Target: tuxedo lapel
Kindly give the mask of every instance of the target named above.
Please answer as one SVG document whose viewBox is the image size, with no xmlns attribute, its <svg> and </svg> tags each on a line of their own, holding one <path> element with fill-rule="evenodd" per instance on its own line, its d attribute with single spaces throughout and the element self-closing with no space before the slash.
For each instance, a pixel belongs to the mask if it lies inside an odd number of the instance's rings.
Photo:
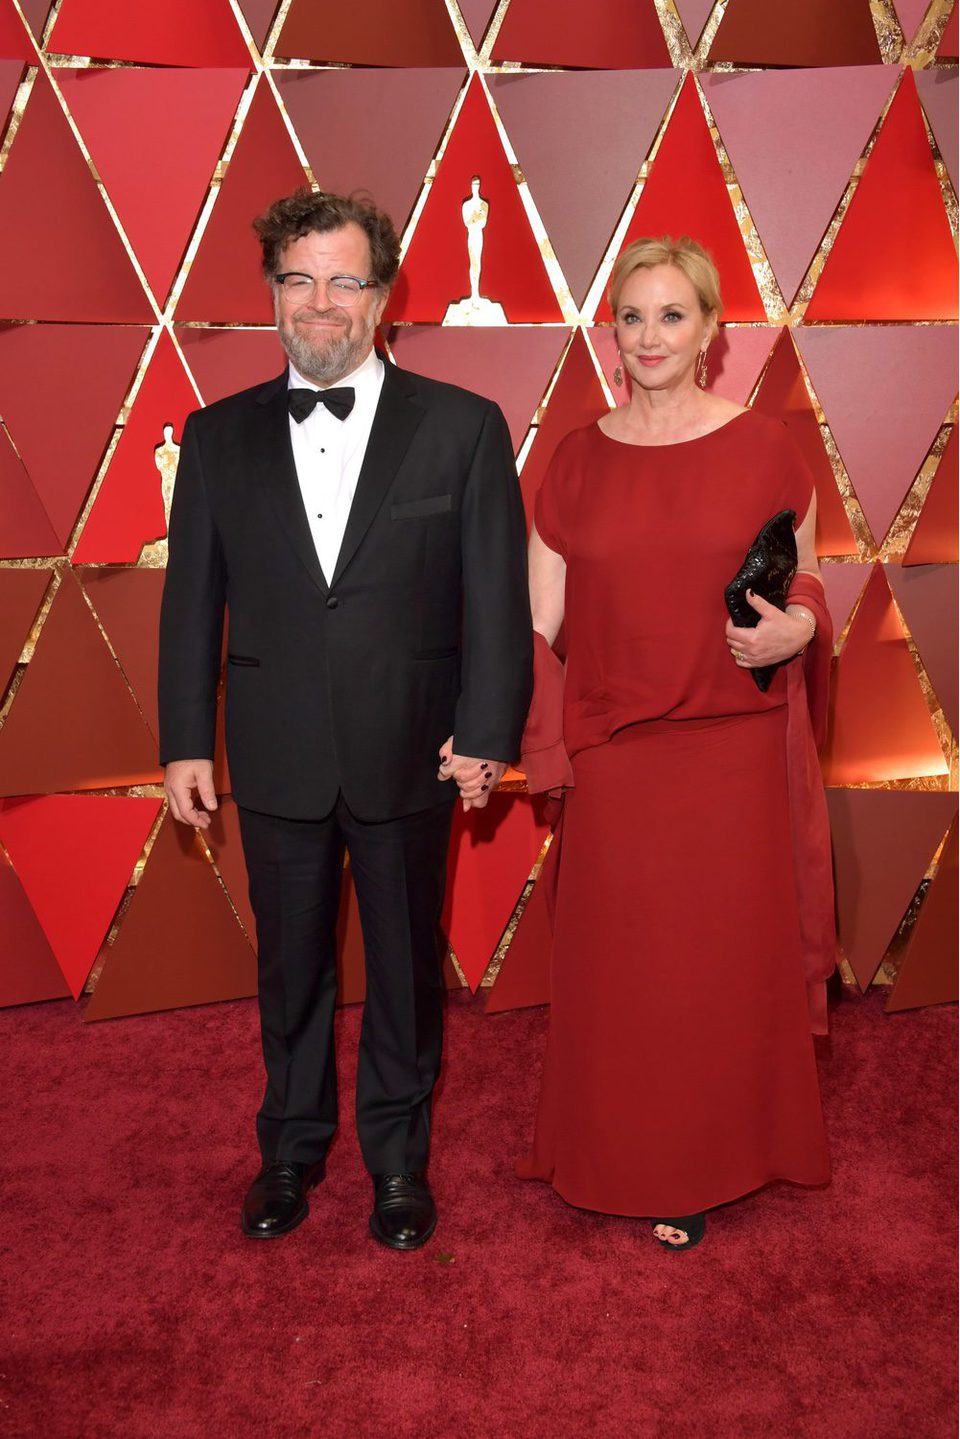
<svg viewBox="0 0 960 1439">
<path fill-rule="evenodd" d="M 352 559 L 378 511 L 410 445 L 424 413 L 406 376 L 381 355 L 385 372 L 380 396 L 332 582 L 335 585 Z"/>
<path fill-rule="evenodd" d="M 258 408 L 252 452 L 250 456 L 252 470 L 260 477 L 279 520 L 299 558 L 322 593 L 328 595 L 329 589 L 317 556 L 316 549 L 304 507 L 291 444 L 287 400 L 287 372 L 261 389 L 256 397 Z"/>
</svg>

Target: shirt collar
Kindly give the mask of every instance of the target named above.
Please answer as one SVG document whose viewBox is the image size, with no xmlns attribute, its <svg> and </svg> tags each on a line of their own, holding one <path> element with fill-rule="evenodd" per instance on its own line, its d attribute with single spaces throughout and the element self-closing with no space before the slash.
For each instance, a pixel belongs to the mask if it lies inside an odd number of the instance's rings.
<svg viewBox="0 0 960 1439">
<path fill-rule="evenodd" d="M 382 375 L 382 363 L 373 347 L 362 363 L 353 371 L 335 382 L 336 387 L 352 385 L 357 392 L 358 399 L 374 385 L 378 385 Z M 291 361 L 288 361 L 288 389 L 305 388 L 321 392 L 325 388 L 332 388 L 333 386 L 319 386 L 299 373 Z"/>
</svg>

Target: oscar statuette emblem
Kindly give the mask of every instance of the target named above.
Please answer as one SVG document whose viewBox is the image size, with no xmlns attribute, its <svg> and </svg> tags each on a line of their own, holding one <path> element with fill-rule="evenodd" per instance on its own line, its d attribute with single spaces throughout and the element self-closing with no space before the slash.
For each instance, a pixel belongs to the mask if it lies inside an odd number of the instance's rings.
<svg viewBox="0 0 960 1439">
<path fill-rule="evenodd" d="M 480 195 L 480 176 L 474 176 L 471 183 L 471 194 L 464 202 L 462 208 L 463 223 L 467 231 L 467 243 L 469 263 L 470 296 L 448 306 L 443 321 L 444 325 L 460 326 L 477 325 L 507 325 L 507 318 L 500 304 L 480 296 L 480 284 L 484 231 L 489 215 L 489 202 Z"/>
<path fill-rule="evenodd" d="M 175 480 L 180 448 L 173 438 L 173 426 L 168 424 L 163 428 L 164 442 L 154 450 L 154 462 L 159 473 L 166 531 L 169 532 L 169 526 Z M 167 540 L 166 536 L 142 547 L 138 563 L 153 568 L 165 568 L 167 561 Z"/>
</svg>

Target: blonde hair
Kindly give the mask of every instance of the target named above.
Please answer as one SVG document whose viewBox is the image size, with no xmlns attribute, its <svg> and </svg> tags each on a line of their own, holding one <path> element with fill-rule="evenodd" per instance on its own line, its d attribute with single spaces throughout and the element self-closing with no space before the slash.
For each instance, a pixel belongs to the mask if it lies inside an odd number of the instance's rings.
<svg viewBox="0 0 960 1439">
<path fill-rule="evenodd" d="M 669 236 L 658 238 L 641 238 L 633 243 L 619 255 L 612 272 L 607 299 L 615 317 L 621 291 L 626 281 L 636 270 L 668 264 L 680 269 L 696 290 L 702 312 L 707 317 L 713 316 L 715 327 L 722 310 L 719 273 L 711 257 L 703 247 L 687 235 L 675 240 Z"/>
</svg>

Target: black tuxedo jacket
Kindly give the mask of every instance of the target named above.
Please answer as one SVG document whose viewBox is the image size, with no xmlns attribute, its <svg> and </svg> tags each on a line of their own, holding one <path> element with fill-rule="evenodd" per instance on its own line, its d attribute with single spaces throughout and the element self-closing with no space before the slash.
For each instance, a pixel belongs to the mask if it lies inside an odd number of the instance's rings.
<svg viewBox="0 0 960 1439">
<path fill-rule="evenodd" d="M 454 785 L 436 780 L 438 749 L 452 732 L 457 753 L 511 762 L 517 755 L 532 686 L 532 635 L 526 579 L 524 515 L 509 434 L 498 406 L 469 392 L 386 365 L 383 387 L 335 572 L 328 586 L 320 567 L 302 502 L 289 435 L 286 375 L 190 414 L 184 429 L 169 530 L 169 556 L 160 623 L 159 701 L 161 761 L 213 757 L 224 612 L 229 612 L 225 734 L 234 796 L 242 806 L 291 818 L 323 818 L 341 793 L 356 817 L 373 822 L 401 816 L 455 797 Z"/>
</svg>

